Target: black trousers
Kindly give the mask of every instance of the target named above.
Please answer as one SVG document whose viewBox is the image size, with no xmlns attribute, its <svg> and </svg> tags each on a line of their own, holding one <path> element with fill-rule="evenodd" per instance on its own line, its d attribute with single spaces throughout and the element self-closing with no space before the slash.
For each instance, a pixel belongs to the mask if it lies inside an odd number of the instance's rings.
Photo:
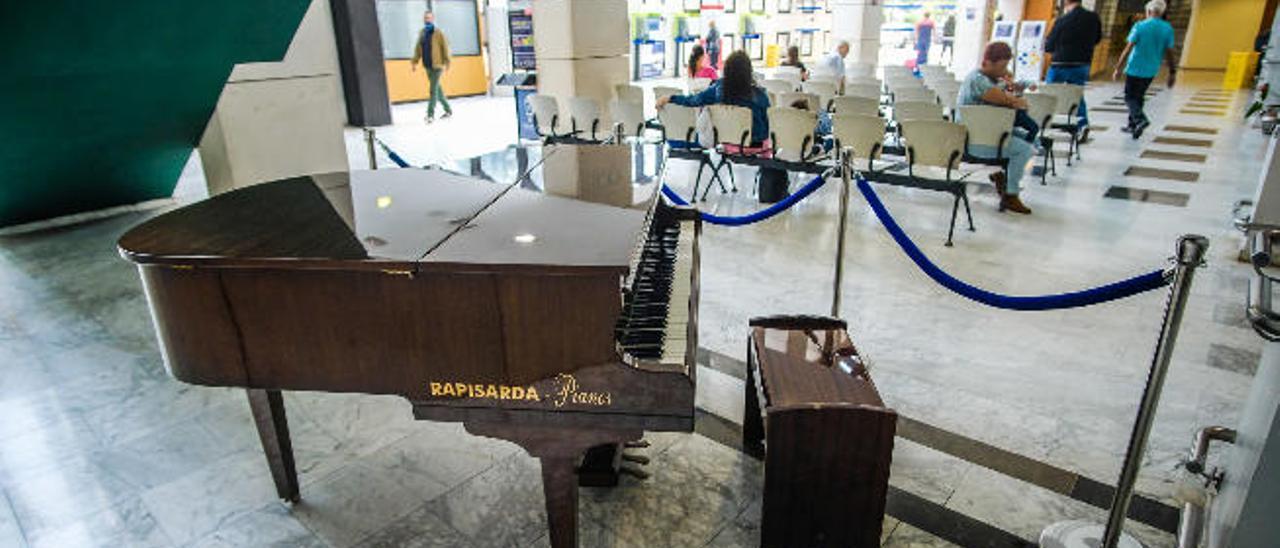
<svg viewBox="0 0 1280 548">
<path fill-rule="evenodd" d="M 1140 122 L 1149 120 L 1144 113 L 1145 95 L 1154 78 L 1143 78 L 1126 75 L 1125 79 L 1124 96 L 1126 105 L 1128 109 L 1128 124 L 1130 128 L 1134 127 Z"/>
</svg>

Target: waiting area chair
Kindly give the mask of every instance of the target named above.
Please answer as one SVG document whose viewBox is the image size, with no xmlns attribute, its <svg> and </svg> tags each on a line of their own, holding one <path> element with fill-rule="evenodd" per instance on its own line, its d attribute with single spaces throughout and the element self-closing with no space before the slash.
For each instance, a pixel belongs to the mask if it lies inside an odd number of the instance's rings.
<svg viewBox="0 0 1280 548">
<path fill-rule="evenodd" d="M 1072 165 L 1072 156 L 1080 160 L 1080 151 L 1079 142 L 1082 132 L 1078 126 L 1077 109 L 1083 98 L 1084 86 L 1064 83 L 1048 83 L 1038 87 L 1042 92 L 1054 95 L 1057 99 L 1054 122 L 1043 130 L 1052 128 L 1068 135 L 1070 140 L 1067 157 L 1067 166 Z M 1062 117 L 1062 121 L 1058 121 L 1058 117 Z"/>
<path fill-rule="evenodd" d="M 620 98 L 611 102 L 611 113 L 616 125 L 620 125 L 622 135 L 638 139 L 642 138 L 647 125 L 647 121 L 644 115 L 644 109 L 643 102 L 628 98 Z"/>
<path fill-rule="evenodd" d="M 825 81 L 814 81 L 810 80 L 802 85 L 802 90 L 807 93 L 817 96 L 819 100 L 819 106 L 820 110 L 825 110 L 829 109 L 831 101 L 837 94 L 837 87 L 833 82 Z"/>
<path fill-rule="evenodd" d="M 1057 108 L 1057 96 L 1047 93 L 1038 92 L 1023 95 L 1028 103 L 1027 113 L 1041 128 L 1038 139 L 1043 151 L 1044 158 L 1040 173 L 1042 185 L 1047 184 L 1047 175 L 1051 173 L 1056 176 L 1056 159 L 1054 151 L 1055 140 L 1047 133 Z"/>
<path fill-rule="evenodd" d="M 994 166 L 1007 174 L 1009 159 L 1005 153 L 1005 147 L 1009 140 L 1013 138 L 1013 128 L 1016 111 L 1010 108 L 988 105 L 964 105 L 958 107 L 958 122 L 968 130 L 962 160 L 967 163 Z M 970 148 L 978 146 L 991 147 L 996 151 L 994 157 L 971 154 Z"/>
<path fill-rule="evenodd" d="M 799 87 L 793 82 L 789 80 L 775 79 L 766 79 L 760 84 L 765 90 L 778 95 L 795 92 Z"/>
<path fill-rule="evenodd" d="M 698 109 L 674 104 L 668 104 L 657 112 L 667 149 L 669 158 L 697 161 L 699 165 L 691 199 L 697 200 L 703 170 L 708 167 L 712 169 L 711 178 L 707 186 L 708 190 L 713 182 L 718 184 L 723 192 L 728 191 L 711 161 L 709 151 L 699 143 L 697 129 Z"/>
<path fill-rule="evenodd" d="M 601 142 L 608 136 L 607 132 L 601 133 L 600 129 L 602 125 L 600 104 L 595 98 L 585 97 L 572 97 L 568 100 L 571 125 L 572 136 L 591 142 Z"/>
<path fill-rule="evenodd" d="M 856 114 L 872 116 L 879 116 L 879 110 L 880 104 L 878 98 L 869 98 L 866 97 L 845 95 L 832 98 L 831 107 L 832 112 L 840 114 Z"/>
<path fill-rule="evenodd" d="M 957 123 L 937 120 L 906 120 L 901 125 L 901 132 L 906 145 L 908 177 L 913 180 L 913 186 L 948 192 L 954 196 L 952 211 L 946 243 L 948 247 L 953 245 L 954 226 L 957 218 L 959 204 L 964 203 L 970 231 L 975 230 L 965 182 L 966 173 L 960 171 L 960 164 L 964 154 L 967 132 L 965 127 Z M 933 173 L 942 173 L 940 177 Z"/>
<path fill-rule="evenodd" d="M 570 132 L 561 132 L 561 120 L 558 100 L 553 96 L 541 94 L 534 94 L 527 97 L 526 101 L 533 115 L 534 126 L 539 136 L 545 140 L 553 140 L 569 136 Z"/>
</svg>

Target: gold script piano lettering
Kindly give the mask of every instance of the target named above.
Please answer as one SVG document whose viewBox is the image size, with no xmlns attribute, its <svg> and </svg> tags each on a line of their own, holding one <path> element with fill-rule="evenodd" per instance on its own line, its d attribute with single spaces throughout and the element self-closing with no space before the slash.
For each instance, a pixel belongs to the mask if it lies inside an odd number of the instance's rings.
<svg viewBox="0 0 1280 548">
<path fill-rule="evenodd" d="M 502 400 L 520 400 L 537 402 L 542 400 L 535 387 L 531 386 L 526 387 L 488 384 L 472 384 L 457 382 L 429 382 L 429 390 L 431 397 L 445 397 Z"/>
<path fill-rule="evenodd" d="M 576 378 L 571 375 L 563 373 L 557 376 L 557 390 L 553 401 L 554 407 L 562 407 L 567 403 L 597 406 L 611 406 L 611 394 L 607 392 L 589 392 L 580 390 Z"/>
</svg>

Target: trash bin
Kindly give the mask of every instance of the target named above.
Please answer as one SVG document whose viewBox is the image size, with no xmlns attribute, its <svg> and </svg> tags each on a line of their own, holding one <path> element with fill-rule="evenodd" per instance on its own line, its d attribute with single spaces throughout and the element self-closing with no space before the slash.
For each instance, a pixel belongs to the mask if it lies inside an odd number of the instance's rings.
<svg viewBox="0 0 1280 548">
<path fill-rule="evenodd" d="M 789 196 L 789 181 L 788 172 L 785 170 L 767 167 L 760 167 L 759 200 L 762 203 L 775 203 Z"/>
<path fill-rule="evenodd" d="M 1222 86 L 1225 89 L 1241 89 L 1249 86 L 1255 71 L 1259 56 L 1257 52 L 1248 51 L 1246 52 L 1230 52 Z"/>
</svg>

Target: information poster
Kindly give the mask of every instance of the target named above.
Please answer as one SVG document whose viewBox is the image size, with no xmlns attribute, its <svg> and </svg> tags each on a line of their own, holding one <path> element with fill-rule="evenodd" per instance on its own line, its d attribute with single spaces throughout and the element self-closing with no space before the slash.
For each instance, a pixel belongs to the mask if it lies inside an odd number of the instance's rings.
<svg viewBox="0 0 1280 548">
<path fill-rule="evenodd" d="M 1042 73 L 1044 59 L 1042 46 L 1045 27 L 1045 21 L 1022 21 L 1015 51 L 1015 57 L 1013 70 L 1016 78 L 1023 80 L 1039 81 Z"/>
<path fill-rule="evenodd" d="M 1015 41 L 1015 35 L 1017 27 L 1017 23 L 1012 21 L 996 21 L 992 28 L 992 36 L 991 41 L 999 41 L 1013 46 Z"/>
<path fill-rule="evenodd" d="M 512 65 L 515 70 L 536 70 L 536 62 L 534 45 L 532 15 L 524 10 L 514 10 L 509 13 L 509 21 L 512 57 Z"/>
<path fill-rule="evenodd" d="M 638 79 L 647 79 L 661 77 L 666 67 L 666 61 L 665 42 L 658 40 L 649 40 L 637 44 L 638 57 L 637 74 Z"/>
</svg>

